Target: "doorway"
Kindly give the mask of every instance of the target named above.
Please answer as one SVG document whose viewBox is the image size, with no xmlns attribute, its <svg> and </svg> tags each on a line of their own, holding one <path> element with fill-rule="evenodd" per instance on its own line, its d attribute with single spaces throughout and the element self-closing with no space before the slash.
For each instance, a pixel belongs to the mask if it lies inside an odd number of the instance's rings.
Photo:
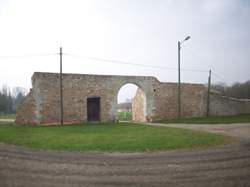
<svg viewBox="0 0 250 187">
<path fill-rule="evenodd" d="M 94 97 L 90 98 L 87 98 L 87 120 L 90 122 L 100 121 L 100 97 Z"/>
<path fill-rule="evenodd" d="M 125 83 L 119 90 L 117 96 L 117 114 L 116 119 L 121 122 L 135 121 L 140 122 L 145 122 L 146 120 L 146 99 L 144 91 L 136 84 L 132 83 Z"/>
</svg>

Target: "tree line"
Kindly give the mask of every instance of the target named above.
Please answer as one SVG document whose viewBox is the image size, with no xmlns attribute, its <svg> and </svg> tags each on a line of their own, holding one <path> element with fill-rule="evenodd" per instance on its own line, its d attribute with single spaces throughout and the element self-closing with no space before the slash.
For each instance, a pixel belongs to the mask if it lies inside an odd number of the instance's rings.
<svg viewBox="0 0 250 187">
<path fill-rule="evenodd" d="M 0 91 L 0 114 L 11 114 L 15 113 L 18 106 L 22 102 L 24 98 L 26 93 L 26 89 L 21 87 L 16 87 L 11 90 L 10 89 L 9 87 L 5 86 L 4 85 Z"/>
<path fill-rule="evenodd" d="M 211 85 L 211 89 L 215 91 L 220 93 L 220 94 L 224 96 L 236 98 L 241 99 L 250 99 L 250 80 L 247 81 L 243 83 L 237 83 L 239 82 L 232 84 L 234 85 L 228 86 L 224 83 L 219 83 Z"/>
</svg>

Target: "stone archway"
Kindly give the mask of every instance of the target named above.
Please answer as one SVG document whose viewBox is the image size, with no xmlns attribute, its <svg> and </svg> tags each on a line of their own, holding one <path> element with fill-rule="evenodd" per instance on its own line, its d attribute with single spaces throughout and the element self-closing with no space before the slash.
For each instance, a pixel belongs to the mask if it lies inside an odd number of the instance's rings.
<svg viewBox="0 0 250 187">
<path fill-rule="evenodd" d="M 115 82 L 111 83 L 113 85 L 113 89 L 114 93 L 112 96 L 113 98 L 111 102 L 110 118 L 114 120 L 115 121 L 116 120 L 117 106 L 117 95 L 121 87 L 127 84 L 133 84 L 137 86 L 142 90 L 145 95 L 145 104 L 143 108 L 143 118 L 141 118 L 134 121 L 151 121 L 151 117 L 153 112 L 153 106 L 154 102 L 153 101 L 154 89 L 153 87 L 156 79 L 153 77 L 133 76 L 117 76 L 115 80 Z"/>
<path fill-rule="evenodd" d="M 133 85 L 136 87 L 136 91 L 134 95 L 132 96 L 131 101 L 132 107 L 132 111 L 130 111 L 132 116 L 131 120 L 133 121 L 142 122 L 146 122 L 147 120 L 146 116 L 147 116 L 146 104 L 147 100 L 146 96 L 143 90 L 140 86 L 141 85 L 134 84 L 136 83 L 132 83 L 128 82 L 130 83 L 126 83 L 120 87 L 117 93 L 117 99 L 119 94 L 124 87 L 128 85 Z M 118 110 L 116 110 L 116 118 L 118 121 Z M 118 106 L 118 101 L 117 104 Z"/>
</svg>

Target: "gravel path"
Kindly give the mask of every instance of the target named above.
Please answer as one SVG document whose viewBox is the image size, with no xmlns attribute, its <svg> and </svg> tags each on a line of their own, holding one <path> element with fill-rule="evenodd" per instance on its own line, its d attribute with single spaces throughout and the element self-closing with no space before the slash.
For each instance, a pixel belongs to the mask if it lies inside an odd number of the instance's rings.
<svg viewBox="0 0 250 187">
<path fill-rule="evenodd" d="M 199 149 L 158 152 L 134 153 L 89 153 L 73 152 L 36 150 L 3 144 L 0 144 L 0 186 L 21 186 L 25 187 L 34 186 L 62 187 L 71 186 L 87 186 L 105 186 L 109 187 L 118 186 L 133 186 L 137 187 L 144 186 L 156 187 L 167 186 L 190 186 L 194 187 L 207 186 L 211 187 L 216 186 L 220 187 L 241 186 L 250 186 L 250 139 L 242 137 L 240 143 L 236 144 L 200 150 Z M 239 127 L 243 131 L 245 131 L 245 127 Z"/>
<path fill-rule="evenodd" d="M 195 124 L 169 124 L 151 123 L 144 123 L 148 125 L 159 126 L 167 127 L 182 128 L 191 129 L 195 130 L 204 131 L 208 132 L 217 133 L 238 138 L 243 139 L 250 139 L 250 123 L 232 124 L 201 124 L 203 125 Z"/>
</svg>

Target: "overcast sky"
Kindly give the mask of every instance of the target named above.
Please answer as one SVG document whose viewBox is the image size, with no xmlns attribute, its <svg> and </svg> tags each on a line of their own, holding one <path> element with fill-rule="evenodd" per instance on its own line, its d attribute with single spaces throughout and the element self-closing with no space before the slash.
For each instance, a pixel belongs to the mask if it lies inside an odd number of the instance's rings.
<svg viewBox="0 0 250 187">
<path fill-rule="evenodd" d="M 31 85 L 31 77 L 34 71 L 59 72 L 59 58 L 57 54 L 61 45 L 63 49 L 63 71 L 69 73 L 96 74 L 143 75 L 154 76 L 163 82 L 177 82 L 177 70 L 172 68 L 177 68 L 177 42 L 182 40 L 190 34 L 191 39 L 183 43 L 181 53 L 181 67 L 185 69 L 200 70 L 208 72 L 181 71 L 181 78 L 182 82 L 206 83 L 210 67 L 214 73 L 212 77 L 213 82 L 223 81 L 229 84 L 237 81 L 242 82 L 250 79 L 250 0 L 78 0 L 70 0 L 66 1 L 60 0 L 0 0 L 0 56 L 10 56 L 48 54 L 48 56 L 18 57 L 7 58 L 0 57 L 0 86 L 6 84 L 11 87 L 20 86 L 29 89 Z M 85 58 L 91 57 L 121 61 L 125 61 L 131 63 L 142 64 L 143 66 L 135 66 L 111 63 Z M 144 66 L 163 66 L 171 69 L 144 67 Z M 79 55 L 71 56 L 65 54 Z"/>
</svg>

